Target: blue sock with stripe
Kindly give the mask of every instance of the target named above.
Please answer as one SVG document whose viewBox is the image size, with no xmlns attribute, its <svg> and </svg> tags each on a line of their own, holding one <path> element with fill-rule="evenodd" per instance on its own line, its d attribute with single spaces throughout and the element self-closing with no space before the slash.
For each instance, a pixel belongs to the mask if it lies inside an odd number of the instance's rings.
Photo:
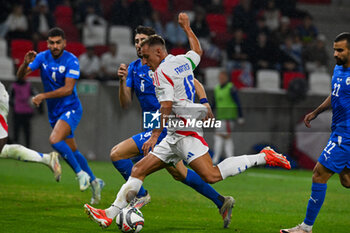
<svg viewBox="0 0 350 233">
<path fill-rule="evenodd" d="M 133 165 L 134 165 L 130 159 L 121 159 L 123 160 L 113 161 L 112 162 L 114 166 L 124 178 L 127 181 L 129 178 L 131 174 L 131 172 Z M 146 195 L 147 193 L 147 192 L 142 185 L 137 195 L 137 197 L 141 197 Z"/>
<path fill-rule="evenodd" d="M 90 178 L 90 182 L 94 181 L 96 178 L 93 173 L 89 166 L 87 161 L 85 157 L 81 154 L 79 150 L 75 150 L 77 151 L 73 152 L 76 159 L 82 169 L 83 170 L 87 173 L 89 174 Z"/>
<path fill-rule="evenodd" d="M 312 183 L 312 190 L 310 198 L 308 204 L 306 214 L 306 216 L 304 220 L 304 223 L 310 226 L 312 226 L 313 225 L 325 199 L 327 187 L 327 184 L 317 183 Z"/>
<path fill-rule="evenodd" d="M 186 179 L 181 182 L 185 184 L 196 190 L 198 192 L 214 202 L 216 206 L 220 209 L 222 207 L 223 203 L 222 199 L 220 198 L 221 196 L 218 192 L 207 183 L 202 180 L 202 179 L 197 173 L 190 169 L 188 169 L 187 175 Z"/>
<path fill-rule="evenodd" d="M 63 158 L 64 158 L 74 171 L 76 173 L 80 172 L 82 170 L 73 153 L 71 149 L 66 143 L 65 141 L 61 141 L 57 143 L 51 145 L 54 149 L 60 153 Z"/>
</svg>

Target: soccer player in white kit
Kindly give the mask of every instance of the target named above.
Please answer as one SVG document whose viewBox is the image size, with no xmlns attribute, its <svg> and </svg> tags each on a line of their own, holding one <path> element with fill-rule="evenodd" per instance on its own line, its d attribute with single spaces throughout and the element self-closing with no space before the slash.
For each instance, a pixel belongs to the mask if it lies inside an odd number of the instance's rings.
<svg viewBox="0 0 350 233">
<path fill-rule="evenodd" d="M 54 152 L 47 154 L 40 153 L 30 149 L 18 144 L 13 144 L 11 145 L 7 144 L 8 132 L 7 117 L 9 110 L 9 96 L 4 86 L 0 81 L 0 158 L 10 158 L 23 161 L 34 162 L 42 163 L 46 165 L 51 169 L 54 174 L 56 182 L 59 182 L 61 177 L 61 166 L 58 157 L 58 153 Z"/>
<path fill-rule="evenodd" d="M 215 183 L 228 177 L 239 174 L 248 168 L 253 166 L 266 164 L 290 169 L 290 162 L 282 155 L 277 153 L 270 148 L 264 148 L 259 154 L 234 157 L 227 158 L 216 166 L 213 166 L 211 158 L 208 152 L 208 146 L 203 137 L 201 128 L 190 128 L 174 127 L 168 126 L 168 135 L 155 147 L 158 138 L 163 129 L 164 123 L 168 122 L 168 116 L 172 115 L 176 115 L 174 121 L 185 121 L 195 119 L 201 119 L 205 118 L 207 112 L 207 108 L 200 104 L 194 104 L 191 92 L 191 86 L 193 89 L 193 68 L 199 64 L 200 60 L 200 55 L 196 53 L 194 48 L 185 55 L 174 56 L 167 53 L 164 40 L 159 35 L 152 35 L 142 42 L 141 49 L 143 58 L 148 66 L 154 71 L 153 80 L 155 86 L 157 98 L 161 105 L 160 113 L 161 121 L 161 127 L 157 129 L 153 129 L 150 139 L 144 143 L 143 148 L 145 157 L 133 166 L 131 175 L 128 180 L 121 188 L 117 195 L 116 199 L 110 207 L 104 210 L 98 209 L 85 205 L 85 210 L 89 215 L 91 219 L 98 223 L 101 227 L 105 227 L 109 226 L 114 218 L 120 213 L 121 209 L 126 207 L 129 201 L 133 199 L 139 190 L 146 176 L 171 164 L 175 164 L 182 159 L 186 161 L 193 170 L 207 183 Z M 200 47 L 199 41 L 192 31 L 189 24 L 181 24 L 185 32 L 192 35 L 188 39 L 195 40 L 194 47 Z M 180 13 L 179 20 L 188 15 Z M 190 118 L 184 119 L 185 115 Z"/>
</svg>

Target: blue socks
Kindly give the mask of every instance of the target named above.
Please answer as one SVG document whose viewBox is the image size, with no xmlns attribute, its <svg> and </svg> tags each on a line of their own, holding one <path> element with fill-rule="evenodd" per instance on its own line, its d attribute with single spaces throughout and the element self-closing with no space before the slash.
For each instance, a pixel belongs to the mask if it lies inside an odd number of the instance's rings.
<svg viewBox="0 0 350 233">
<path fill-rule="evenodd" d="M 312 226 L 313 225 L 325 199 L 327 187 L 327 184 L 317 183 L 312 183 L 312 190 L 310 198 L 308 204 L 306 214 L 306 216 L 304 220 L 304 223 L 310 226 Z"/>
<path fill-rule="evenodd" d="M 60 142 L 53 144 L 52 145 L 53 148 L 60 153 L 63 158 L 64 158 L 74 171 L 76 173 L 80 172 L 82 170 L 75 157 L 71 149 L 66 143 L 65 141 L 60 141 Z"/>
<path fill-rule="evenodd" d="M 81 154 L 79 150 L 75 150 L 77 151 L 73 152 L 74 155 L 82 170 L 84 170 L 90 177 L 90 182 L 94 181 L 96 178 L 91 170 L 85 157 Z"/>
<path fill-rule="evenodd" d="M 181 182 L 191 187 L 201 194 L 203 195 L 214 202 L 219 209 L 223 206 L 223 201 L 218 197 L 222 196 L 213 188 L 207 183 L 205 183 L 199 175 L 189 168 L 188 170 L 186 179 Z"/>
<path fill-rule="evenodd" d="M 133 165 L 132 161 L 129 159 L 121 159 L 123 160 L 113 161 L 112 162 L 114 166 L 120 173 L 124 178 L 127 181 L 131 174 L 131 172 Z M 143 187 L 142 185 L 137 195 L 137 197 L 139 197 L 146 196 L 147 192 Z"/>
</svg>

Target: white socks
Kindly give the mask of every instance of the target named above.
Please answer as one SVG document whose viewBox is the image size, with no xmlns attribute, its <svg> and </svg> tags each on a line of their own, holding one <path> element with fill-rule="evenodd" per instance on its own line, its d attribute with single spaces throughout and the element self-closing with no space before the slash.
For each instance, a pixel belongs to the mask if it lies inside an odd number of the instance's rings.
<svg viewBox="0 0 350 233">
<path fill-rule="evenodd" d="M 261 165 L 266 164 L 265 158 L 264 160 L 265 154 L 263 153 L 258 153 L 260 154 L 250 155 L 244 155 L 235 157 L 231 157 L 226 159 L 217 165 L 220 171 L 222 178 L 224 179 L 230 176 L 233 176 L 239 174 L 243 172 L 247 169 L 253 166 Z"/>
<path fill-rule="evenodd" d="M 132 177 L 130 176 L 127 182 L 122 186 L 117 195 L 116 199 L 112 205 L 112 206 L 106 209 L 105 211 L 108 218 L 112 218 L 113 219 L 117 216 L 121 209 L 126 207 L 128 203 L 127 198 L 128 196 L 131 200 L 133 195 L 137 196 L 136 195 L 139 191 L 143 183 L 143 181 L 137 178 Z"/>
<path fill-rule="evenodd" d="M 39 153 L 35 151 L 18 144 L 14 144 L 10 145 L 6 144 L 0 154 L 0 158 L 10 158 L 23 161 L 35 162 L 44 163 L 44 164 L 49 165 L 50 159 L 50 155 L 48 154 L 39 154 Z"/>
<path fill-rule="evenodd" d="M 308 232 L 310 232 L 311 231 L 313 226 L 308 225 L 303 222 L 300 226 L 301 226 L 302 229 Z"/>
</svg>

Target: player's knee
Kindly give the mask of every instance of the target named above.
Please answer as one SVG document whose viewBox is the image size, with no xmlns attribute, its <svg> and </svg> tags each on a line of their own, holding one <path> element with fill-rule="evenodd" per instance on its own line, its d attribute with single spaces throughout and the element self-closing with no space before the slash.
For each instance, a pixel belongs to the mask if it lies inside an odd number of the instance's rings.
<svg viewBox="0 0 350 233">
<path fill-rule="evenodd" d="M 350 180 L 348 179 L 343 179 L 341 178 L 340 180 L 343 187 L 348 188 L 350 188 Z"/>
<path fill-rule="evenodd" d="M 144 169 L 143 169 L 139 166 L 137 165 L 139 164 L 135 164 L 133 167 L 131 172 L 131 176 L 137 178 L 141 179 L 142 177 L 142 179 L 147 175 L 145 174 L 144 173 Z"/>
<path fill-rule="evenodd" d="M 59 142 L 57 139 L 57 137 L 53 136 L 52 134 L 49 138 L 49 142 L 51 145 L 55 144 Z"/>
<path fill-rule="evenodd" d="M 111 150 L 110 154 L 110 158 L 112 161 L 116 161 L 120 160 L 119 151 L 118 145 L 114 146 Z"/>
</svg>

